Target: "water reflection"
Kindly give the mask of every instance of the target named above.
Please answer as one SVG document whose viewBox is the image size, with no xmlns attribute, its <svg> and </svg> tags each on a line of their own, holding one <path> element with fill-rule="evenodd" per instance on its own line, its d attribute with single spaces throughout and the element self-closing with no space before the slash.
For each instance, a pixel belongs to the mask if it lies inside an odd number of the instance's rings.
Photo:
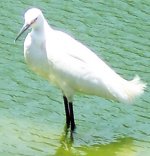
<svg viewBox="0 0 150 156">
<path fill-rule="evenodd" d="M 66 142 L 71 144 L 71 146 L 74 141 L 74 135 L 75 131 L 70 131 L 70 130 L 67 126 L 66 124 L 64 127 L 64 131 L 60 140 L 60 141 L 64 141 L 62 142 L 66 141 Z"/>
<path fill-rule="evenodd" d="M 120 139 L 115 142 L 109 144 L 103 145 L 96 145 L 90 146 L 86 145 L 77 147 L 74 142 L 67 133 L 63 133 L 60 139 L 60 145 L 61 145 L 57 150 L 55 154 L 55 156 L 61 155 L 66 156 L 73 155 L 78 155 L 95 156 L 129 156 L 133 156 L 138 153 L 143 154 L 141 155 L 146 154 L 142 152 L 142 147 L 138 146 L 132 138 L 124 138 Z M 76 135 L 76 134 L 77 133 L 73 134 Z"/>
<path fill-rule="evenodd" d="M 64 131 L 61 136 L 60 141 L 60 145 L 61 145 L 57 150 L 55 154 L 56 156 L 61 155 L 65 156 L 66 155 L 70 155 L 72 153 L 72 149 L 74 141 L 74 132 L 70 132 L 69 129 L 68 130 L 65 124 Z"/>
</svg>

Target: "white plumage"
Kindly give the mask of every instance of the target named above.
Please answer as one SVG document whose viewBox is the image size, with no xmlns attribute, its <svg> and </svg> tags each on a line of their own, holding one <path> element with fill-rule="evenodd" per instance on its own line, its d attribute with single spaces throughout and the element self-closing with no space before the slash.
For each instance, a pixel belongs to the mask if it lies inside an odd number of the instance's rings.
<svg viewBox="0 0 150 156">
<path fill-rule="evenodd" d="M 48 24 L 40 10 L 36 8 L 33 8 L 28 10 L 25 14 L 25 23 L 23 28 L 19 34 L 16 39 L 28 28 L 32 28 L 32 30 L 27 36 L 24 43 L 24 53 L 25 59 L 33 71 L 44 77 L 51 82 L 61 89 L 63 93 L 67 98 L 69 102 L 72 102 L 75 92 L 79 92 L 87 94 L 99 96 L 107 99 L 111 99 L 117 101 L 128 103 L 132 102 L 136 97 L 142 94 L 146 85 L 142 82 L 141 82 L 139 77 L 135 77 L 132 81 L 128 81 L 124 79 L 120 76 L 113 70 L 93 52 L 85 46 L 67 34 L 63 32 L 57 30 L 53 30 Z"/>
</svg>

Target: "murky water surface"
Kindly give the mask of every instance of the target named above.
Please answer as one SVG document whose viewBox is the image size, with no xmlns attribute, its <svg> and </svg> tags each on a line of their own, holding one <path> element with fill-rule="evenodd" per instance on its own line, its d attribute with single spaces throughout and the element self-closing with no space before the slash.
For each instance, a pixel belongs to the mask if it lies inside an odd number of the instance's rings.
<svg viewBox="0 0 150 156">
<path fill-rule="evenodd" d="M 89 156 L 150 156 L 150 91 L 149 87 L 150 81 L 150 0 L 126 0 L 106 1 L 102 0 L 96 1 L 73 0 L 67 1 L 62 0 L 58 1 L 53 0 L 49 1 L 45 0 L 22 0 L 18 1 L 8 0 L 1 0 L 0 5 L 0 99 L 0 156 L 22 156 L 49 156 L 53 155 L 58 156 L 76 156 L 74 155 Z M 110 102 L 98 97 L 93 97 L 82 95 L 75 95 L 74 108 L 77 127 L 73 143 L 70 139 L 69 134 L 66 136 L 64 130 L 65 117 L 63 103 L 60 91 L 41 78 L 30 71 L 24 61 L 23 54 L 23 44 L 26 33 L 24 34 L 15 45 L 13 41 L 24 22 L 23 17 L 24 11 L 33 6 L 39 7 L 43 12 L 49 23 L 52 27 L 66 32 L 73 36 L 78 40 L 85 44 L 102 58 L 126 79 L 130 79 L 137 74 L 141 77 L 143 81 L 147 82 L 148 86 L 144 95 L 132 105 L 127 105 Z"/>
</svg>

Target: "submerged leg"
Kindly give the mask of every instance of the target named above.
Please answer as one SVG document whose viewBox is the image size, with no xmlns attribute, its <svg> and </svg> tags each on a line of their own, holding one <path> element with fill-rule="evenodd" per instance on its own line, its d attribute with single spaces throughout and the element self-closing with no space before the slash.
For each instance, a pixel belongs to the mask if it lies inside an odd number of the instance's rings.
<svg viewBox="0 0 150 156">
<path fill-rule="evenodd" d="M 70 126 L 71 119 L 70 118 L 70 113 L 69 104 L 67 99 L 66 96 L 63 96 L 65 109 L 66 117 L 66 125 L 68 129 Z"/>
<path fill-rule="evenodd" d="M 73 132 L 75 130 L 76 124 L 75 126 L 74 116 L 73 107 L 73 103 L 71 102 L 69 102 L 70 115 L 71 125 L 71 131 Z"/>
</svg>

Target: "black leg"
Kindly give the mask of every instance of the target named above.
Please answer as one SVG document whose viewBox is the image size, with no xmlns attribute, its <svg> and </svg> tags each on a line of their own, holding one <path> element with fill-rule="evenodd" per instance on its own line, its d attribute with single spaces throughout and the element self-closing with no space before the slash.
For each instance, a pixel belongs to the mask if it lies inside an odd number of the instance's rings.
<svg viewBox="0 0 150 156">
<path fill-rule="evenodd" d="M 66 96 L 63 96 L 65 109 L 66 117 L 66 123 L 68 129 L 70 126 L 70 113 L 69 104 L 67 99 Z"/>
<path fill-rule="evenodd" d="M 76 126 L 75 125 L 74 117 L 73 106 L 72 102 L 69 102 L 70 113 L 71 127 L 71 131 L 75 131 L 74 130 Z"/>
</svg>

